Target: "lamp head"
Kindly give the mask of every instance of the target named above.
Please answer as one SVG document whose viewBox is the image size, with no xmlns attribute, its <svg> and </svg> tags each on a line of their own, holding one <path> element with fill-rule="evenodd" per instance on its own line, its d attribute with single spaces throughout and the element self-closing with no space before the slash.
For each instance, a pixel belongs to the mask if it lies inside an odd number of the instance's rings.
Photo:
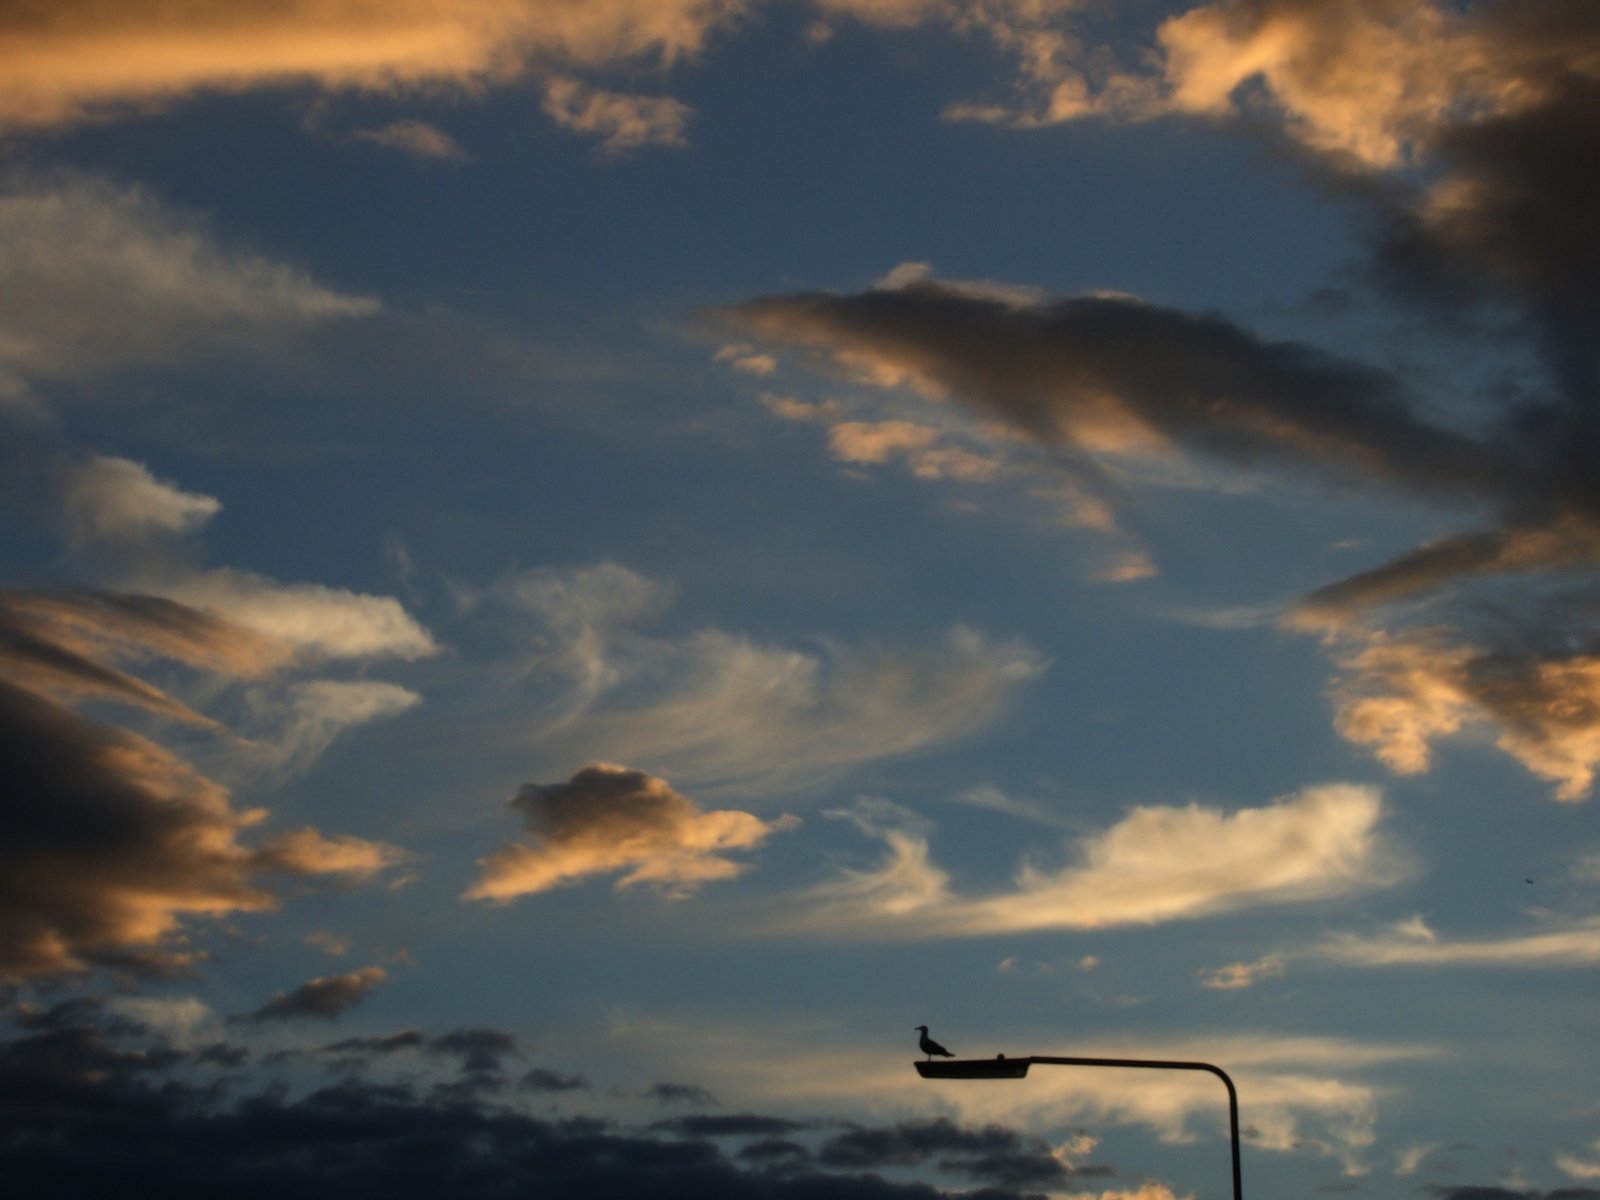
<svg viewBox="0 0 1600 1200">
<path fill-rule="evenodd" d="M 1025 1077 L 1032 1062 L 1031 1058 L 1007 1059 L 1003 1054 L 991 1059 L 954 1059 L 942 1061 L 920 1061 L 913 1063 L 921 1077 L 933 1079 L 1017 1079 Z"/>
</svg>

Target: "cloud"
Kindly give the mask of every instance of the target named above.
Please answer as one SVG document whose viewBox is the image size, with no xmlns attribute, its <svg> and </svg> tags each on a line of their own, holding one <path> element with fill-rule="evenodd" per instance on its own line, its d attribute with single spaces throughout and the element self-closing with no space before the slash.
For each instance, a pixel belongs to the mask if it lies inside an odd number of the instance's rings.
<svg viewBox="0 0 1600 1200">
<path fill-rule="evenodd" d="M 550 63 L 589 67 L 646 60 L 668 63 L 700 51 L 708 36 L 747 7 L 739 0 L 406 0 L 376 5 L 357 0 L 308 0 L 290 5 L 241 7 L 218 0 L 202 0 L 176 7 L 148 0 L 110 6 L 93 0 L 67 0 L 44 11 L 19 13 L 10 24 L 7 61 L 0 75 L 0 127 L 35 128 L 116 115 L 183 99 L 197 93 L 286 85 L 386 93 L 450 86 L 462 91 L 511 82 Z"/>
<path fill-rule="evenodd" d="M 392 597 L 370 595 L 313 583 L 283 584 L 258 575 L 227 568 L 204 571 L 176 571 L 142 580 L 148 587 L 192 607 L 212 613 L 292 648 L 304 660 L 390 657 L 413 661 L 439 652 L 431 635 Z"/>
<path fill-rule="evenodd" d="M 328 875 L 343 876 L 357 882 L 366 882 L 383 872 L 408 861 L 411 856 L 399 847 L 348 835 L 327 836 L 310 826 L 269 837 L 253 854 L 253 861 L 259 868 L 297 875 Z M 342 943 L 328 941 L 330 935 L 310 935 L 331 950 Z"/>
<path fill-rule="evenodd" d="M 426 1048 L 429 1053 L 457 1057 L 463 1071 L 474 1073 L 498 1073 L 504 1059 L 519 1053 L 516 1038 L 510 1034 L 490 1028 L 469 1028 L 456 1030 L 427 1039 Z"/>
<path fill-rule="evenodd" d="M 1345 784 L 1313 786 L 1262 808 L 1226 813 L 1192 804 L 1185 807 L 1140 806 L 1110 828 L 1079 840 L 1072 865 L 1049 869 L 1030 863 L 1018 870 L 1012 890 L 968 897 L 952 891 L 948 875 L 931 861 L 926 831 L 881 808 L 854 815 L 858 824 L 887 843 L 888 855 L 874 869 L 851 871 L 808 892 L 793 928 L 879 936 L 969 936 L 1043 929 L 1091 929 L 1189 919 L 1263 905 L 1289 903 L 1349 894 L 1390 883 L 1402 869 L 1396 854 L 1378 834 L 1382 805 L 1377 789 Z"/>
<path fill-rule="evenodd" d="M 143 464 L 120 458 L 98 457 L 65 472 L 62 501 L 79 547 L 91 558 L 107 549 L 115 553 L 117 572 L 142 592 L 163 596 L 228 624 L 242 641 L 253 632 L 259 644 L 276 647 L 279 664 L 292 658 L 302 664 L 324 660 L 378 658 L 419 659 L 439 652 L 433 638 L 395 599 L 310 583 L 286 584 L 229 567 L 204 570 L 189 566 L 170 552 L 172 539 L 206 523 L 222 506 L 215 498 L 185 491 L 155 478 Z M 302 714 L 302 736 L 312 738 L 311 726 L 340 710 L 403 708 L 401 690 L 388 686 L 323 683 L 303 686 L 290 703 Z"/>
<path fill-rule="evenodd" d="M 382 968 L 369 966 L 344 974 L 313 979 L 286 993 L 279 993 L 257 1010 L 240 1019 L 261 1022 L 306 1018 L 334 1019 L 360 1003 L 388 977 Z"/>
<path fill-rule="evenodd" d="M 191 959 L 188 951 L 172 948 L 173 937 L 184 918 L 275 908 L 276 896 L 257 879 L 267 866 L 292 867 L 300 873 L 342 872 L 362 876 L 350 861 L 356 853 L 388 855 L 354 838 L 329 844 L 342 852 L 309 857 L 307 835 L 259 852 L 239 842 L 240 834 L 265 814 L 232 810 L 223 789 L 153 742 L 124 731 L 97 725 L 42 697 L 0 681 L 0 768 L 9 782 L 0 809 L 0 871 L 9 882 L 0 905 L 0 974 L 28 976 L 78 971 L 99 963 L 178 967 Z"/>
<path fill-rule="evenodd" d="M 423 698 L 412 690 L 390 683 L 366 680 L 348 681 L 324 679 L 249 690 L 244 697 L 250 718 L 245 728 L 254 741 L 248 752 L 260 766 L 287 772 L 303 771 L 316 761 L 338 737 L 354 727 L 405 713 L 420 704 Z"/>
<path fill-rule="evenodd" d="M 618 746 L 649 771 L 704 788 L 736 788 L 745 796 L 815 786 L 859 764 L 922 753 L 976 733 L 997 719 L 1022 686 L 1043 672 L 1047 663 L 1028 646 L 958 626 L 927 646 L 851 645 L 820 637 L 806 650 L 773 645 L 711 627 L 679 637 L 648 635 L 642 630 L 665 614 L 673 589 L 612 563 L 574 570 L 543 569 L 516 576 L 478 599 L 524 645 L 538 648 L 516 666 L 510 685 L 549 697 L 544 710 L 529 717 L 524 736 L 544 750 L 574 759 L 599 758 Z"/>
<path fill-rule="evenodd" d="M 509 802 L 525 819 L 534 843 L 512 843 L 482 861 L 483 872 L 465 898 L 502 901 L 576 883 L 590 876 L 623 872 L 616 888 L 647 884 L 673 896 L 687 896 L 704 883 L 736 877 L 745 867 L 721 855 L 726 851 L 754 849 L 774 833 L 792 827 L 792 817 L 766 823 L 746 812 L 702 810 L 661 780 L 622 766 L 592 762 L 563 784 L 526 785 Z"/>
<path fill-rule="evenodd" d="M 652 97 L 620 93 L 589 85 L 568 76 L 556 76 L 545 81 L 543 111 L 558 125 L 576 132 L 603 136 L 598 148 L 602 153 L 615 155 L 646 146 L 679 146 L 687 144 L 686 129 L 693 112 L 687 105 L 669 97 Z"/>
<path fill-rule="evenodd" d="M 881 463 L 902 459 L 915 477 L 933 480 L 949 478 L 969 482 L 980 482 L 992 479 L 1000 470 L 1002 462 L 998 458 L 947 444 L 940 430 L 934 427 L 902 420 L 875 422 L 847 421 L 834 424 L 829 428 L 829 448 L 834 458 L 847 463 Z"/>
<path fill-rule="evenodd" d="M 286 674 L 338 660 L 417 659 L 440 651 L 432 636 L 395 599 L 307 583 L 283 584 L 255 574 L 226 568 L 199 569 L 174 544 L 176 538 L 209 520 L 222 506 L 212 497 L 182 491 L 130 459 L 99 457 L 65 471 L 62 495 L 75 547 L 86 561 L 138 588 L 138 592 L 61 595 L 0 594 L 0 655 L 38 684 L 120 699 L 198 725 L 221 726 L 109 664 L 158 653 L 232 679 L 251 679 L 238 698 L 243 711 L 241 737 L 228 743 L 233 769 L 283 775 L 306 770 L 343 733 L 362 724 L 399 715 L 421 703 L 421 695 L 400 685 L 372 680 L 289 679 Z M 41 652 L 40 636 L 53 643 Z"/>
<path fill-rule="evenodd" d="M 803 1152 L 779 1173 L 757 1159 L 743 1160 L 704 1133 L 674 1128 L 640 1131 L 592 1117 L 543 1119 L 468 1089 L 434 1087 L 421 1093 L 409 1082 L 379 1082 L 339 1075 L 300 1091 L 242 1086 L 217 1055 L 175 1049 L 161 1039 L 95 1025 L 80 1014 L 54 1028 L 0 1038 L 0 1093 L 8 1102 L 9 1138 L 2 1152 L 7 1184 L 21 1195 L 103 1195 L 135 1180 L 160 1179 L 163 1195 L 251 1194 L 268 1177 L 274 1190 L 296 1195 L 364 1198 L 413 1194 L 477 1200 L 534 1192 L 551 1200 L 584 1200 L 588 1197 L 660 1194 L 727 1200 L 808 1200 L 825 1195 L 864 1200 L 1023 1200 L 1036 1193 L 1000 1186 L 964 1191 L 919 1181 L 892 1181 L 873 1173 L 825 1172 Z"/>
<path fill-rule="evenodd" d="M 947 119 L 987 121 L 1021 128 L 1048 124 L 1096 113 L 1135 113 L 1148 106 L 1152 86 L 1122 70 L 1107 72 L 1104 47 L 1090 49 L 1077 28 L 1084 11 L 1093 9 L 1077 0 L 997 0 L 979 5 L 949 0 L 817 0 L 819 10 L 833 18 L 848 17 L 889 31 L 921 25 L 942 25 L 963 36 L 982 36 L 1014 64 L 1006 88 L 1012 95 L 1007 101 L 971 100 L 949 104 L 944 111 Z"/>
<path fill-rule="evenodd" d="M 259 880 L 266 870 L 365 879 L 399 859 L 398 849 L 352 837 L 330 838 L 309 828 L 271 838 L 255 849 L 240 841 L 241 834 L 268 814 L 233 809 L 227 791 L 172 752 L 141 735 L 88 720 L 67 705 L 85 699 L 112 700 L 226 737 L 221 725 L 114 664 L 155 659 L 174 661 L 225 681 L 259 676 L 283 663 L 287 649 L 270 639 L 163 598 L 108 592 L 49 593 L 0 591 L 0 773 L 9 781 L 0 805 L 0 871 L 8 881 L 0 906 L 0 975 L 47 975 L 118 962 L 155 968 L 180 966 L 193 958 L 177 938 L 184 918 L 273 908 L 276 895 Z"/>
<path fill-rule="evenodd" d="M 1220 317 L 1198 316 L 1120 296 L 1083 296 L 1027 302 L 925 277 L 856 294 L 808 293 L 754 299 L 719 311 L 720 319 L 752 334 L 818 354 L 824 363 L 861 381 L 935 397 L 957 397 L 1011 426 L 1018 434 L 1085 455 L 1161 459 L 1179 446 L 1239 464 L 1276 463 L 1320 467 L 1329 478 L 1362 477 L 1433 495 L 1472 496 L 1500 486 L 1506 469 L 1489 447 L 1423 420 L 1397 382 L 1383 372 L 1330 358 L 1302 344 L 1264 341 Z"/>
<path fill-rule="evenodd" d="M 23 686 L 55 697 L 111 699 L 194 725 L 215 727 L 215 723 L 151 684 L 119 669 L 116 664 L 161 657 L 224 676 L 255 678 L 281 664 L 286 648 L 249 631 L 161 597 L 106 591 L 37 592 L 0 589 L 0 674 Z"/>
<path fill-rule="evenodd" d="M 1575 1155 L 1562 1153 L 1555 1156 L 1555 1163 L 1560 1170 L 1571 1178 L 1581 1180 L 1600 1180 L 1600 1162 L 1592 1158 L 1581 1158 Z M 1590 1143 L 1590 1151 L 1600 1151 L 1600 1141 Z"/>
<path fill-rule="evenodd" d="M 1065 470 L 1088 464 L 1070 486 L 1093 482 L 1075 503 L 1103 528 L 1115 529 L 1110 499 L 1133 478 L 1129 465 L 1173 461 L 1180 452 L 1242 465 L 1312 468 L 1334 485 L 1382 484 L 1402 496 L 1487 509 L 1500 524 L 1447 536 L 1312 592 L 1284 614 L 1287 627 L 1320 634 L 1342 673 L 1333 688 L 1337 729 L 1400 773 L 1426 771 L 1435 742 L 1482 729 L 1530 771 L 1555 783 L 1559 800 L 1583 799 L 1600 761 L 1600 627 L 1580 581 L 1600 568 L 1600 493 L 1571 450 L 1588 444 L 1583 410 L 1573 410 L 1543 433 L 1507 431 L 1476 436 L 1431 423 L 1393 377 L 1288 343 L 1269 343 L 1224 320 L 1162 309 L 1123 297 L 1043 298 L 936 280 L 919 268 L 857 295 L 813 293 L 757 299 L 722 311 L 722 318 L 744 332 L 793 347 L 868 386 L 925 403 L 953 397 L 1066 456 Z M 909 421 L 844 424 L 843 455 L 865 460 L 920 453 L 934 436 Z M 1156 570 L 1147 553 L 1131 546 L 1100 574 L 1109 581 L 1144 578 Z"/>
<path fill-rule="evenodd" d="M 1544 932 L 1510 937 L 1468 940 L 1442 940 L 1419 918 L 1413 918 L 1378 936 L 1338 935 L 1309 950 L 1312 956 L 1344 965 L 1362 967 L 1414 966 L 1419 967 L 1471 966 L 1525 969 L 1588 966 L 1600 961 L 1600 920 L 1591 919 Z"/>
<path fill-rule="evenodd" d="M 398 150 L 420 159 L 439 162 L 458 163 L 468 161 L 471 156 L 445 131 L 430 123 L 415 119 L 407 119 L 392 122 L 378 128 L 357 130 L 351 136 L 386 148 Z"/>
<path fill-rule="evenodd" d="M 770 375 L 777 370 L 777 360 L 770 355 L 757 353 L 749 344 L 735 343 L 722 346 L 714 356 L 715 361 L 728 363 L 733 369 L 755 376 L 765 376 Z"/>
<path fill-rule="evenodd" d="M 271 907 L 272 896 L 252 882 L 250 853 L 235 840 L 245 821 L 229 808 L 223 791 L 160 747 L 134 735 L 94 724 L 46 699 L 0 681 L 0 763 L 8 783 L 0 815 L 0 867 L 8 883 L 0 909 L 0 973 L 30 975 L 83 969 L 92 962 L 154 954 L 185 914 L 214 914 Z M 181 955 L 169 953 L 149 960 L 181 963 Z"/>
<path fill-rule="evenodd" d="M 369 315 L 379 310 L 377 300 L 330 290 L 300 270 L 221 243 L 203 218 L 167 205 L 150 192 L 71 172 L 44 177 L 13 173 L 0 184 L 0 270 L 9 282 L 0 301 L 0 397 L 26 397 L 33 382 L 82 380 L 112 371 L 200 359 L 265 347 L 320 323 Z M 124 492 L 137 481 L 116 479 Z"/>
<path fill-rule="evenodd" d="M 1405 1177 L 1414 1175 L 1425 1158 L 1440 1147 L 1437 1143 L 1411 1145 L 1399 1151 L 1394 1171 L 1395 1175 Z"/>
<path fill-rule="evenodd" d="M 1496 729 L 1495 744 L 1534 774 L 1556 784 L 1555 798 L 1573 803 L 1588 797 L 1600 756 L 1600 644 L 1560 645 L 1565 630 L 1558 624 L 1534 640 L 1508 638 L 1500 644 L 1477 645 L 1471 636 L 1427 628 L 1395 634 L 1364 633 L 1330 643 L 1342 673 L 1331 689 L 1339 732 L 1353 743 L 1373 746 L 1379 758 L 1398 773 L 1413 774 L 1428 770 L 1434 742 L 1470 729 Z M 1536 625 L 1538 610 L 1504 630 L 1514 634 L 1523 623 Z"/>
<path fill-rule="evenodd" d="M 521 1090 L 537 1092 L 561 1092 L 587 1089 L 589 1085 L 582 1076 L 565 1074 L 544 1068 L 532 1068 L 518 1079 L 518 1086 Z"/>
<path fill-rule="evenodd" d="M 1252 962 L 1238 962 L 1201 973 L 1201 985 L 1214 990 L 1235 990 L 1251 987 L 1262 979 L 1282 975 L 1285 969 L 1285 960 L 1282 954 L 1270 954 Z"/>
<path fill-rule="evenodd" d="M 186 492 L 168 482 L 155 478 L 143 464 L 119 457 L 94 456 L 68 472 L 63 485 L 63 501 L 69 525 L 76 538 L 89 541 L 147 540 L 151 537 L 178 537 L 202 528 L 222 507 L 215 497 Z"/>
<path fill-rule="evenodd" d="M 1025 1138 L 1012 1129 L 993 1123 L 978 1127 L 964 1127 L 944 1117 L 905 1121 L 891 1126 L 855 1127 L 825 1139 L 816 1153 L 816 1160 L 827 1167 L 874 1171 L 934 1162 L 944 1171 L 966 1174 L 1007 1187 L 1035 1187 L 1058 1191 L 1076 1174 L 1072 1167 L 1041 1141 Z"/>
<path fill-rule="evenodd" d="M 1072 1053 L 1095 1057 L 1224 1062 L 1247 1103 L 1254 1147 L 1329 1156 L 1358 1171 L 1374 1142 L 1382 1086 L 1365 1079 L 1367 1072 L 1440 1057 L 1440 1051 L 1426 1044 L 1380 1043 L 1344 1038 L 1215 1033 L 1165 1038 L 1142 1029 L 1075 1037 Z M 1062 1130 L 1139 1124 L 1170 1142 L 1188 1142 L 1199 1136 L 1226 1138 L 1226 1095 L 1218 1080 L 1201 1072 L 1090 1071 L 1035 1068 L 1024 1087 L 979 1087 L 957 1081 L 927 1084 L 927 1115 L 947 1115 L 970 1129 L 995 1124 L 1029 1134 L 1059 1139 Z M 633 1051 L 676 1064 L 700 1064 L 709 1086 L 735 1088 L 754 1103 L 828 1109 L 841 1104 L 892 1109 L 905 1096 L 905 1053 L 890 1046 L 837 1044 L 818 1029 L 790 1054 L 775 1053 L 769 1026 L 741 1028 L 719 1021 L 714 1028 L 682 1025 L 641 1030 Z M 1012 1031 L 1007 1052 L 1045 1051 L 1060 1040 L 1060 1028 Z M 978 1057 L 1003 1047 L 970 1045 L 951 1036 L 948 1043 Z M 1072 1146 L 1066 1156 L 1076 1167 Z"/>
</svg>

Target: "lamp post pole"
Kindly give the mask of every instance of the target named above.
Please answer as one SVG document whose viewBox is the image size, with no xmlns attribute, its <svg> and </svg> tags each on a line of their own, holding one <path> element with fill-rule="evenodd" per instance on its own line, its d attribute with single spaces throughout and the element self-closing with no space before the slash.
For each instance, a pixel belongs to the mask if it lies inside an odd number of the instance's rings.
<svg viewBox="0 0 1600 1200">
<path fill-rule="evenodd" d="M 1216 1075 L 1228 1091 L 1233 1200 L 1242 1200 L 1238 1103 L 1235 1085 L 1227 1073 L 1215 1065 L 1205 1062 L 1068 1056 L 1033 1056 L 1011 1059 L 1002 1055 L 992 1059 L 980 1059 L 915 1062 L 916 1069 L 923 1078 L 1022 1078 L 1032 1064 L 1097 1067 L 1203 1071 Z"/>
</svg>

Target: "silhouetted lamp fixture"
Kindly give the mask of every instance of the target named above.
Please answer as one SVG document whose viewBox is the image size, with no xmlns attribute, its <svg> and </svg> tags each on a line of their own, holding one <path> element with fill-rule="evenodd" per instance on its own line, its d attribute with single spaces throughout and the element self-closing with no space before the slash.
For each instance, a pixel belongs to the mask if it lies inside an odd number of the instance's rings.
<svg viewBox="0 0 1600 1200">
<path fill-rule="evenodd" d="M 1202 1062 L 1063 1056 L 1033 1056 L 1009 1058 L 1002 1054 L 992 1059 L 953 1059 L 946 1061 L 918 1061 L 913 1064 L 921 1077 L 939 1079 L 1021 1079 L 1033 1064 L 1047 1065 L 1138 1068 L 1173 1070 L 1196 1070 L 1208 1072 L 1221 1079 L 1227 1090 L 1229 1106 L 1233 1193 L 1234 1200 L 1242 1200 L 1239 1126 L 1237 1092 L 1231 1078 L 1217 1066 Z"/>
</svg>

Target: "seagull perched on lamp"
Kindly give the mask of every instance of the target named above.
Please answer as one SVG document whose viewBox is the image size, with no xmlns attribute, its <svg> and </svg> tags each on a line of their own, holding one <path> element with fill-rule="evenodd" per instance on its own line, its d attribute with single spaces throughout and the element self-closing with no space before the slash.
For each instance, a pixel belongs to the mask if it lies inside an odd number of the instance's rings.
<svg viewBox="0 0 1600 1200">
<path fill-rule="evenodd" d="M 920 1032 L 919 1047 L 928 1057 L 929 1062 L 934 1055 L 946 1057 L 954 1057 L 954 1055 L 929 1037 L 927 1025 L 913 1027 Z"/>
</svg>

